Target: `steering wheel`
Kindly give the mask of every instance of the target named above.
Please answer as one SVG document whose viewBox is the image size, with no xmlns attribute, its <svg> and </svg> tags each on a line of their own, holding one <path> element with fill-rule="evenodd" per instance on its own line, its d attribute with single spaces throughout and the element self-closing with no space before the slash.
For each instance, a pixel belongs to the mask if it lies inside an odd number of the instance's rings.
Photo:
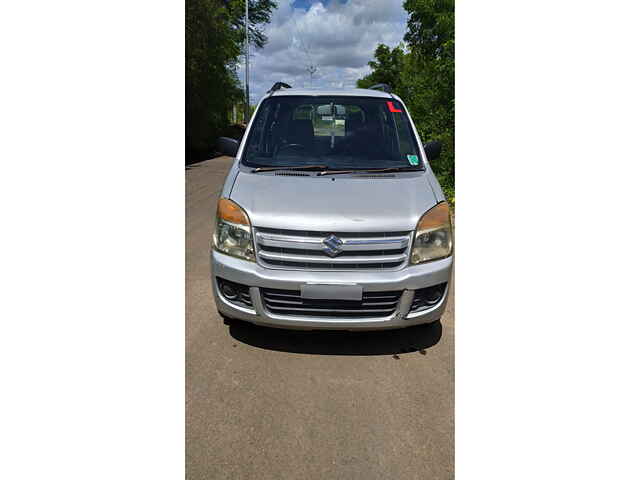
<svg viewBox="0 0 640 480">
<path fill-rule="evenodd" d="M 287 144 L 278 149 L 278 153 L 279 153 L 287 149 L 294 148 L 298 148 L 305 149 L 305 151 L 307 147 L 301 144 L 293 143 L 289 144 Z"/>
</svg>

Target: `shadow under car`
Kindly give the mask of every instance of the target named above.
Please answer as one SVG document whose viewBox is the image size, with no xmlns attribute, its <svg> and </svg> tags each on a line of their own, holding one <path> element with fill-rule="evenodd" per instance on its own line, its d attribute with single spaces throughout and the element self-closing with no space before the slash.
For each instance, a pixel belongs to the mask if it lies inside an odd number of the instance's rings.
<svg viewBox="0 0 640 480">
<path fill-rule="evenodd" d="M 361 332 L 353 331 L 328 331 L 318 330 L 312 331 L 290 330 L 260 326 L 245 321 L 226 319 L 225 323 L 229 325 L 229 332 L 232 337 L 240 342 L 256 347 L 270 350 L 287 352 L 326 355 L 390 355 L 414 352 L 421 352 L 437 344 L 442 336 L 442 326 L 441 321 L 399 329 Z"/>
</svg>

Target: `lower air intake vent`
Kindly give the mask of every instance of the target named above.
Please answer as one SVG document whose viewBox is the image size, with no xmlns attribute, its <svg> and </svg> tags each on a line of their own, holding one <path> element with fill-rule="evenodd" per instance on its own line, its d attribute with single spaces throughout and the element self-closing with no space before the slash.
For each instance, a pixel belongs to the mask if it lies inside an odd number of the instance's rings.
<svg viewBox="0 0 640 480">
<path fill-rule="evenodd" d="M 250 295 L 248 286 L 229 281 L 218 277 L 217 280 L 220 293 L 226 300 L 236 305 L 246 307 L 253 307 L 252 301 Z"/>
<path fill-rule="evenodd" d="M 372 292 L 364 292 L 362 301 L 318 299 L 302 299 L 299 290 L 261 289 L 264 306 L 269 311 L 275 314 L 291 316 L 328 317 L 347 317 L 360 318 L 389 316 L 395 311 L 402 292 L 398 291 Z"/>
<path fill-rule="evenodd" d="M 412 312 L 417 311 L 425 310 L 434 306 L 439 303 L 443 296 L 447 285 L 445 282 L 434 286 L 416 290 L 410 311 Z"/>
</svg>

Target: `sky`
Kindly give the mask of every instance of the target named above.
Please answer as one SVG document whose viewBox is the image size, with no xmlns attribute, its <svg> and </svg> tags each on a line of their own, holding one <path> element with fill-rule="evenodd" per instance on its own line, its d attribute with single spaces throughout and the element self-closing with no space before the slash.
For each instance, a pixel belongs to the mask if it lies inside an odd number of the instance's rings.
<svg viewBox="0 0 640 480">
<path fill-rule="evenodd" d="M 313 76 L 313 88 L 354 88 L 356 80 L 370 72 L 367 62 L 373 59 L 374 51 L 379 43 L 395 46 L 402 41 L 406 29 L 407 13 L 402 7 L 403 0 L 279 0 L 277 9 L 272 12 L 271 22 L 264 29 L 269 41 L 263 49 L 251 48 L 249 79 L 251 103 L 255 104 L 276 81 L 283 81 L 294 87 L 309 88 L 310 78 L 307 68 L 310 64 L 317 66 L 317 71 Z M 244 88 L 244 57 L 238 69 L 238 76 Z"/>
</svg>

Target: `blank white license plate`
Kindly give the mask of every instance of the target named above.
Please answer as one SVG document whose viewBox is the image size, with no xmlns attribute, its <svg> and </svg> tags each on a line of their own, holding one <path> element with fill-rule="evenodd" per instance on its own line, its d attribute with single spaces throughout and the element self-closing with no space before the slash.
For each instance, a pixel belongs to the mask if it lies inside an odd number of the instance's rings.
<svg viewBox="0 0 640 480">
<path fill-rule="evenodd" d="M 362 286 L 354 284 L 303 284 L 301 287 L 301 297 L 304 299 L 324 299 L 347 300 L 362 301 Z"/>
</svg>

